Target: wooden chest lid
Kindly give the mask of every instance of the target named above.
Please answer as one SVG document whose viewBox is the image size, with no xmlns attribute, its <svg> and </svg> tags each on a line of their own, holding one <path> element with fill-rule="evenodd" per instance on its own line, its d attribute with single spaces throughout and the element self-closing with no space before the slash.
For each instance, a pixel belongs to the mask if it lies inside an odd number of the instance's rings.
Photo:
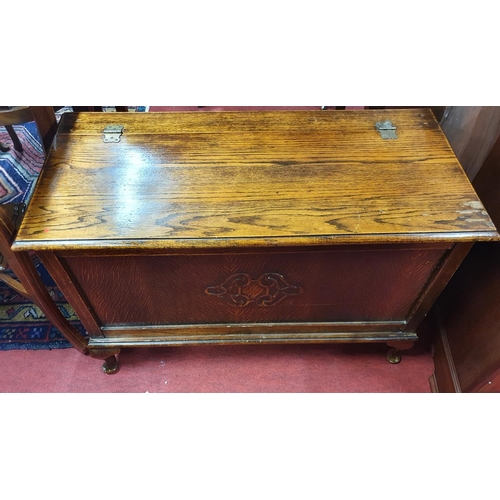
<svg viewBox="0 0 500 500">
<path fill-rule="evenodd" d="M 497 239 L 498 233 L 429 109 L 400 110 L 149 113 L 84 113 L 63 115 L 56 137 L 14 245 L 15 249 L 129 248 L 133 247 L 154 248 L 308 245 L 351 243 L 475 241 Z M 112 124 L 123 125 L 120 142 L 103 142 L 103 129 Z M 397 139 L 383 139 L 375 123 L 389 121 L 396 127 Z"/>
</svg>

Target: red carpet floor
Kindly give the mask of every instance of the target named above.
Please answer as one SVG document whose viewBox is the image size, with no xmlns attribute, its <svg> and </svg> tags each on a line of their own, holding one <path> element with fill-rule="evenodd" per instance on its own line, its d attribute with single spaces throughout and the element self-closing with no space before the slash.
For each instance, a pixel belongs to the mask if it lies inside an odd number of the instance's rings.
<svg viewBox="0 0 500 500">
<path fill-rule="evenodd" d="M 430 352 L 408 351 L 399 365 L 392 365 L 385 360 L 386 347 L 382 345 L 348 344 L 325 344 L 321 345 L 294 345 L 192 346 L 165 348 L 147 348 L 123 349 L 120 355 L 121 369 L 114 376 L 101 373 L 101 361 L 84 356 L 73 349 L 65 349 L 46 351 L 31 351 L 21 350 L 0 352 L 0 392 L 33 393 L 98 393 L 105 392 L 128 393 L 368 393 L 418 393 L 431 392 L 428 380 L 435 369 Z"/>
</svg>

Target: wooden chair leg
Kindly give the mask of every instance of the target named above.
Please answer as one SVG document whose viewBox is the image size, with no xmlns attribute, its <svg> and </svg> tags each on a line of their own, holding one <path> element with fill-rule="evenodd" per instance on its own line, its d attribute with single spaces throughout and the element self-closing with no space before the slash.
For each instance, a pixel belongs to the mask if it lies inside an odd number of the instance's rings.
<svg viewBox="0 0 500 500">
<path fill-rule="evenodd" d="M 46 156 L 49 151 L 57 130 L 58 125 L 55 113 L 52 106 L 34 106 L 30 108 L 39 133 L 42 139 L 42 143 L 44 150 Z"/>
<path fill-rule="evenodd" d="M 28 253 L 22 252 L 14 252 L 10 249 L 14 239 L 15 232 L 15 228 L 4 209 L 0 206 L 0 251 L 19 281 L 18 287 L 14 287 L 26 296 L 38 306 L 47 318 L 64 336 L 78 351 L 84 354 L 88 354 L 88 340 L 81 335 L 67 320 L 63 315 L 49 294 Z"/>
<path fill-rule="evenodd" d="M 24 151 L 21 143 L 12 125 L 5 125 L 5 127 L 11 138 L 13 142 L 14 148 L 16 151 L 20 152 Z"/>
<path fill-rule="evenodd" d="M 32 300 L 28 292 L 22 284 L 7 274 L 2 270 L 0 273 L 0 281 L 2 281 L 19 294 L 31 300 Z"/>
<path fill-rule="evenodd" d="M 5 126 L 13 142 L 15 150 L 23 152 L 23 147 L 13 127 L 14 125 L 18 125 L 34 121 L 40 135 L 45 155 L 47 155 L 58 126 L 56 117 L 53 106 L 27 106 L 22 107 L 14 107 L 6 109 L 2 109 L 0 113 L 0 124 Z"/>
</svg>

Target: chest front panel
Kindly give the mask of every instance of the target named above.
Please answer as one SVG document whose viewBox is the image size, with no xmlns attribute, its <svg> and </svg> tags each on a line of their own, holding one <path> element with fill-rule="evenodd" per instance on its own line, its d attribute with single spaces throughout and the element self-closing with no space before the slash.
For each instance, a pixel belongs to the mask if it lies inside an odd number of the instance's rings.
<svg viewBox="0 0 500 500">
<path fill-rule="evenodd" d="M 67 257 L 63 261 L 103 325 L 177 324 L 279 322 L 314 322 L 383 321 L 406 320 L 412 306 L 445 253 L 444 248 L 372 247 L 368 249 L 359 248 L 279 252 L 227 253 L 202 255 L 75 257 Z"/>
</svg>

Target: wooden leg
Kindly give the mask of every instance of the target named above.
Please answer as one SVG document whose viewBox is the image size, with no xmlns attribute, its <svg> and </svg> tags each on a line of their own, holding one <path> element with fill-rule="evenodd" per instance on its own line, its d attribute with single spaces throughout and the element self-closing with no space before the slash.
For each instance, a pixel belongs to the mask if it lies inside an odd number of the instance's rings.
<svg viewBox="0 0 500 500">
<path fill-rule="evenodd" d="M 409 349 L 414 346 L 414 342 L 410 341 L 396 341 L 392 342 L 388 342 L 386 343 L 390 348 L 386 354 L 386 358 L 390 363 L 394 364 L 398 364 L 401 360 L 401 355 L 400 351 Z"/>
<path fill-rule="evenodd" d="M 53 300 L 41 279 L 27 252 L 13 252 L 11 248 L 16 230 L 4 208 L 0 207 L 0 251 L 19 281 L 19 284 L 12 280 L 9 284 L 20 293 L 26 296 L 38 306 L 47 318 L 65 337 L 77 350 L 84 354 L 88 353 L 87 345 L 89 341 L 81 335 L 67 320 L 63 315 Z"/>
<path fill-rule="evenodd" d="M 102 367 L 102 371 L 107 374 L 113 374 L 118 372 L 120 366 L 118 360 L 116 356 L 119 354 L 120 350 L 119 348 L 109 349 L 100 349 L 90 348 L 89 353 L 92 358 L 104 360 Z"/>
<path fill-rule="evenodd" d="M 5 127 L 11 138 L 13 142 L 14 148 L 16 150 L 19 152 L 23 152 L 23 148 L 21 143 L 12 125 L 6 125 Z"/>
<path fill-rule="evenodd" d="M 105 359 L 103 364 L 102 367 L 102 371 L 107 374 L 112 374 L 116 373 L 119 369 L 119 364 L 117 359 L 115 355 Z"/>
</svg>

